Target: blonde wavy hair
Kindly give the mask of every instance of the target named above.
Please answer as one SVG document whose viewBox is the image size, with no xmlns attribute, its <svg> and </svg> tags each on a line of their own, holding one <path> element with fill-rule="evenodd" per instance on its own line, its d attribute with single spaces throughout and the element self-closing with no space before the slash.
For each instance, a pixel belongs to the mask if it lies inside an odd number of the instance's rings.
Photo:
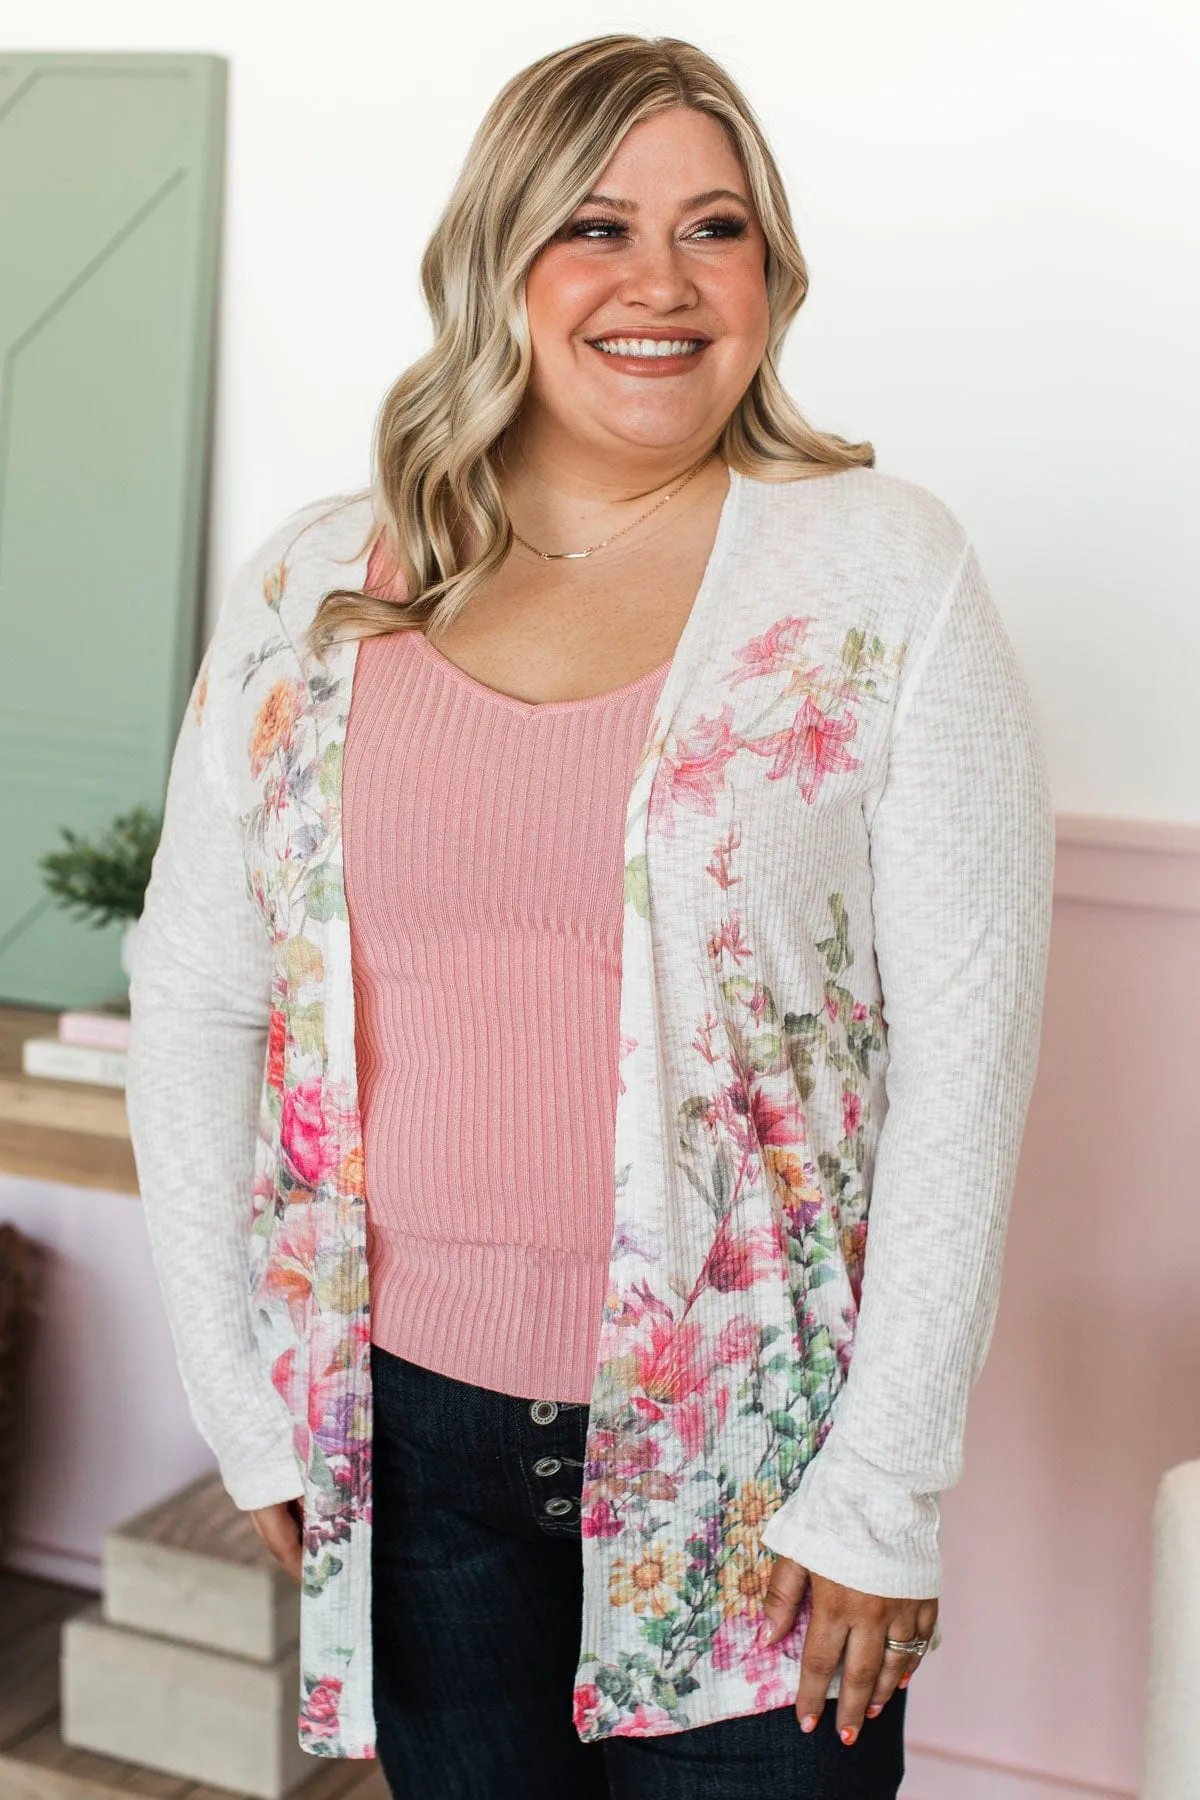
<svg viewBox="0 0 1200 1800">
<path fill-rule="evenodd" d="M 723 125 L 741 162 L 767 245 L 768 342 L 760 364 L 715 447 L 733 469 L 759 480 L 793 480 L 875 463 L 872 446 L 821 432 L 804 419 L 781 384 L 776 363 L 785 336 L 808 291 L 808 272 L 793 227 L 781 174 L 750 105 L 730 76 L 708 54 L 682 39 L 613 34 L 578 42 L 535 61 L 502 87 L 475 134 L 453 191 L 423 254 L 420 279 L 434 328 L 434 345 L 400 375 L 384 399 L 376 425 L 372 487 L 373 523 L 363 551 L 380 537 L 405 583 L 407 598 L 393 599 L 341 587 L 324 595 L 307 632 L 308 648 L 319 656 L 331 642 L 433 624 L 431 641 L 508 556 L 513 531 L 497 480 L 497 459 L 507 430 L 519 413 L 532 366 L 524 283 L 536 255 L 571 216 L 633 125 L 662 111 L 685 106 L 711 115 Z M 460 562 L 463 525 L 483 547 L 474 560 Z"/>
</svg>

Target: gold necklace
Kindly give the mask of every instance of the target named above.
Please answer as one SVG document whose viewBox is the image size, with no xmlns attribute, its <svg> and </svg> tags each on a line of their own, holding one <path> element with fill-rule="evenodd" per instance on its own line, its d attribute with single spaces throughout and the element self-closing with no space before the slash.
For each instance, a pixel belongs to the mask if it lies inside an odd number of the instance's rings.
<svg viewBox="0 0 1200 1800">
<path fill-rule="evenodd" d="M 710 459 L 715 452 L 710 451 L 689 470 L 675 488 L 667 493 L 646 512 L 626 527 L 598 543 L 577 552 L 552 553 L 537 549 L 512 528 L 512 536 L 539 557 L 546 560 L 581 559 L 604 547 L 633 529 L 677 494 Z"/>
</svg>

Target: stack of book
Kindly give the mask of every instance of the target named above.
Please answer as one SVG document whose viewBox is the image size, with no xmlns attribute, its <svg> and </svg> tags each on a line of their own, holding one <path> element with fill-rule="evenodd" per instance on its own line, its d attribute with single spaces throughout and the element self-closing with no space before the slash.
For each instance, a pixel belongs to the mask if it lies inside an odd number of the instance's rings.
<svg viewBox="0 0 1200 1800">
<path fill-rule="evenodd" d="M 236 1509 L 216 1475 L 203 1475 L 187 1487 L 103 1534 L 103 1595 L 64 1623 L 61 1640 L 61 1736 L 64 1744 L 204 1785 L 263 1800 L 283 1800 L 319 1772 L 321 1764 L 299 1747 L 299 1590 L 264 1547 L 246 1513 Z M 173 1788 L 143 1780 L 142 1794 L 170 1794 Z M 31 1787 L 11 1790 L 32 1797 L 41 1792 Z"/>
<path fill-rule="evenodd" d="M 58 1014 L 57 1033 L 27 1037 L 22 1043 L 22 1068 L 25 1075 L 124 1088 L 130 1024 L 128 995 L 82 1010 L 68 1010 Z"/>
</svg>

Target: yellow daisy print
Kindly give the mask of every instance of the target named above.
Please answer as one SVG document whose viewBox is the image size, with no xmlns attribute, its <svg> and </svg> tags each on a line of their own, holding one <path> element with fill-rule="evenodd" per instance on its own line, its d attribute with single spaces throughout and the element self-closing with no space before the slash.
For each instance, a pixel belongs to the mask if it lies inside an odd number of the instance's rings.
<svg viewBox="0 0 1200 1800">
<path fill-rule="evenodd" d="M 757 1614 L 765 1601 L 775 1560 L 771 1554 L 762 1550 L 757 1544 L 743 1543 L 734 1544 L 719 1570 L 719 1579 L 722 1613 L 727 1620 L 743 1613 Z"/>
<path fill-rule="evenodd" d="M 764 1525 L 782 1502 L 782 1494 L 778 1484 L 771 1476 L 752 1479 L 742 1483 L 737 1496 L 729 1504 L 723 1534 L 727 1543 L 757 1550 Z"/>
<path fill-rule="evenodd" d="M 610 1572 L 609 1581 L 610 1604 L 614 1606 L 632 1605 L 635 1613 L 649 1612 L 655 1617 L 663 1617 L 677 1603 L 685 1571 L 685 1558 L 681 1551 L 662 1542 L 644 1547 L 637 1560 L 616 1559 Z"/>
</svg>

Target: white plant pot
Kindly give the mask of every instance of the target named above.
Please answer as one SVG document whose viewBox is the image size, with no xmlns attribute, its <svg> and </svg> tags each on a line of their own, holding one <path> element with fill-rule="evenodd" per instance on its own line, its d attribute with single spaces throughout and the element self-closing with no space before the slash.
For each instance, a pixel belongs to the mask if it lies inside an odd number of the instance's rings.
<svg viewBox="0 0 1200 1800">
<path fill-rule="evenodd" d="M 136 950 L 137 934 L 139 919 L 131 918 L 126 923 L 121 936 L 120 949 L 121 966 L 127 978 L 131 980 L 134 972 L 134 958 Z"/>
</svg>

